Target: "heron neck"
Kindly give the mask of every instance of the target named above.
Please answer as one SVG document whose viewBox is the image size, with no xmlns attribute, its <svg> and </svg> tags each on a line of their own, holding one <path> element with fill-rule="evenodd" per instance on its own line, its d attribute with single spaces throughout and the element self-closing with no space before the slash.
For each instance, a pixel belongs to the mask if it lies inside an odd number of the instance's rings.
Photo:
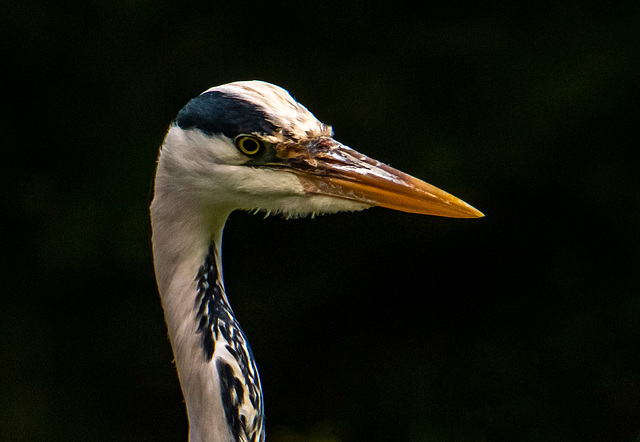
<svg viewBox="0 0 640 442">
<path fill-rule="evenodd" d="M 221 245 L 222 233 L 228 213 L 221 211 L 206 218 L 196 216 L 186 217 L 185 213 L 193 213 L 188 206 L 188 198 L 172 198 L 165 194 L 161 200 L 156 197 L 151 207 L 153 235 L 152 239 L 155 270 L 177 369 L 189 417 L 190 441 L 233 441 L 225 416 L 220 394 L 219 378 L 214 364 L 210 363 L 203 354 L 202 336 L 198 332 L 197 314 L 199 305 L 195 305 L 199 291 L 197 277 L 207 255 L 214 255 L 213 264 L 222 286 Z"/>
</svg>

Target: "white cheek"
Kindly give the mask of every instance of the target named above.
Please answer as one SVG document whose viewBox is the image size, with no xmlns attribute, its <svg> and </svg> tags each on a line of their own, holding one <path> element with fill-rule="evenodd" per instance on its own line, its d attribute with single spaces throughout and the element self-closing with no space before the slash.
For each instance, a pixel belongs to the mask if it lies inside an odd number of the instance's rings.
<svg viewBox="0 0 640 442">
<path fill-rule="evenodd" d="M 239 165 L 245 163 L 248 158 L 241 154 L 230 139 L 222 135 L 218 135 L 208 136 L 200 133 L 195 135 L 203 138 L 201 145 L 203 149 L 202 154 L 210 157 L 210 162 L 227 165 Z"/>
<path fill-rule="evenodd" d="M 280 198 L 288 196 L 300 196 L 304 194 L 304 190 L 302 184 L 296 176 L 287 172 L 243 166 L 226 167 L 224 173 L 228 174 L 229 180 L 233 179 L 233 191 L 236 193 L 252 207 L 261 202 L 265 204 L 276 201 Z"/>
<path fill-rule="evenodd" d="M 216 163 L 222 164 L 237 165 L 246 162 L 247 158 L 239 152 L 234 145 L 232 140 L 223 135 L 208 135 L 197 129 L 190 129 L 184 130 L 176 126 L 171 126 L 166 136 L 164 144 L 165 148 L 172 150 L 175 157 L 205 165 Z"/>
</svg>

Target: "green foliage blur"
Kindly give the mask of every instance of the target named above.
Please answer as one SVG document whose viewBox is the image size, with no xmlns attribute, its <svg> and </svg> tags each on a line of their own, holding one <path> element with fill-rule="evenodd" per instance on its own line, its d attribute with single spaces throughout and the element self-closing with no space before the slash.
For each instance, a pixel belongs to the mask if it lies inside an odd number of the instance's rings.
<svg viewBox="0 0 640 442">
<path fill-rule="evenodd" d="M 334 126 L 337 140 L 455 194 L 487 214 L 483 220 L 440 219 L 381 210 L 294 221 L 232 213 L 224 234 L 225 280 L 230 301 L 254 348 L 264 387 L 268 441 L 636 441 L 640 439 L 640 189 L 638 147 L 640 9 L 637 2 L 589 3 L 575 1 L 502 3 L 452 2 L 447 4 L 342 2 L 186 2 L 130 0 L 57 2 L 30 0 L 4 4 L 1 13 L 3 157 L 0 167 L 4 229 L 1 237 L 0 358 L 0 441 L 103 440 L 107 441 L 186 440 L 187 422 L 153 273 L 148 214 L 156 156 L 169 122 L 188 100 L 209 87 L 235 80 L 262 79 L 285 87 L 323 121 Z"/>
</svg>

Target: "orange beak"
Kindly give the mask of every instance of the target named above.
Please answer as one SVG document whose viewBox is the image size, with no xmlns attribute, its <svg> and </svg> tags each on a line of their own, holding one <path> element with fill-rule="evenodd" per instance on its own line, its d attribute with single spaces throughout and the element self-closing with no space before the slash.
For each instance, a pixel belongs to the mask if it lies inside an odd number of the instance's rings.
<svg viewBox="0 0 640 442">
<path fill-rule="evenodd" d="M 456 218 L 473 218 L 484 217 L 483 213 L 456 197 L 434 186 L 370 158 L 330 138 L 321 138 L 303 150 L 309 154 L 302 156 L 299 152 L 290 155 L 287 162 L 291 171 L 296 172 L 307 193 L 331 196 L 406 212 Z"/>
</svg>

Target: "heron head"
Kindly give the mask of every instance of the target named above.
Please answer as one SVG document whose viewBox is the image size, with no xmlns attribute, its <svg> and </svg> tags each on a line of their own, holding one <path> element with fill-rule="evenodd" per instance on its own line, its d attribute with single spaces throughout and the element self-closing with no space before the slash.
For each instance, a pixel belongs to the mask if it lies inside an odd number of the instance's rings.
<svg viewBox="0 0 640 442">
<path fill-rule="evenodd" d="M 358 210 L 373 206 L 380 206 L 407 212 L 461 218 L 482 217 L 482 213 L 454 196 L 431 185 L 368 157 L 336 141 L 331 128 L 317 120 L 313 114 L 295 100 L 282 88 L 260 81 L 232 83 L 212 88 L 190 101 L 179 113 L 168 131 L 161 152 L 161 166 L 169 168 L 168 174 L 174 181 L 164 186 L 164 191 L 193 191 L 207 202 L 230 209 L 261 210 L 295 216 L 308 214 Z"/>
</svg>

